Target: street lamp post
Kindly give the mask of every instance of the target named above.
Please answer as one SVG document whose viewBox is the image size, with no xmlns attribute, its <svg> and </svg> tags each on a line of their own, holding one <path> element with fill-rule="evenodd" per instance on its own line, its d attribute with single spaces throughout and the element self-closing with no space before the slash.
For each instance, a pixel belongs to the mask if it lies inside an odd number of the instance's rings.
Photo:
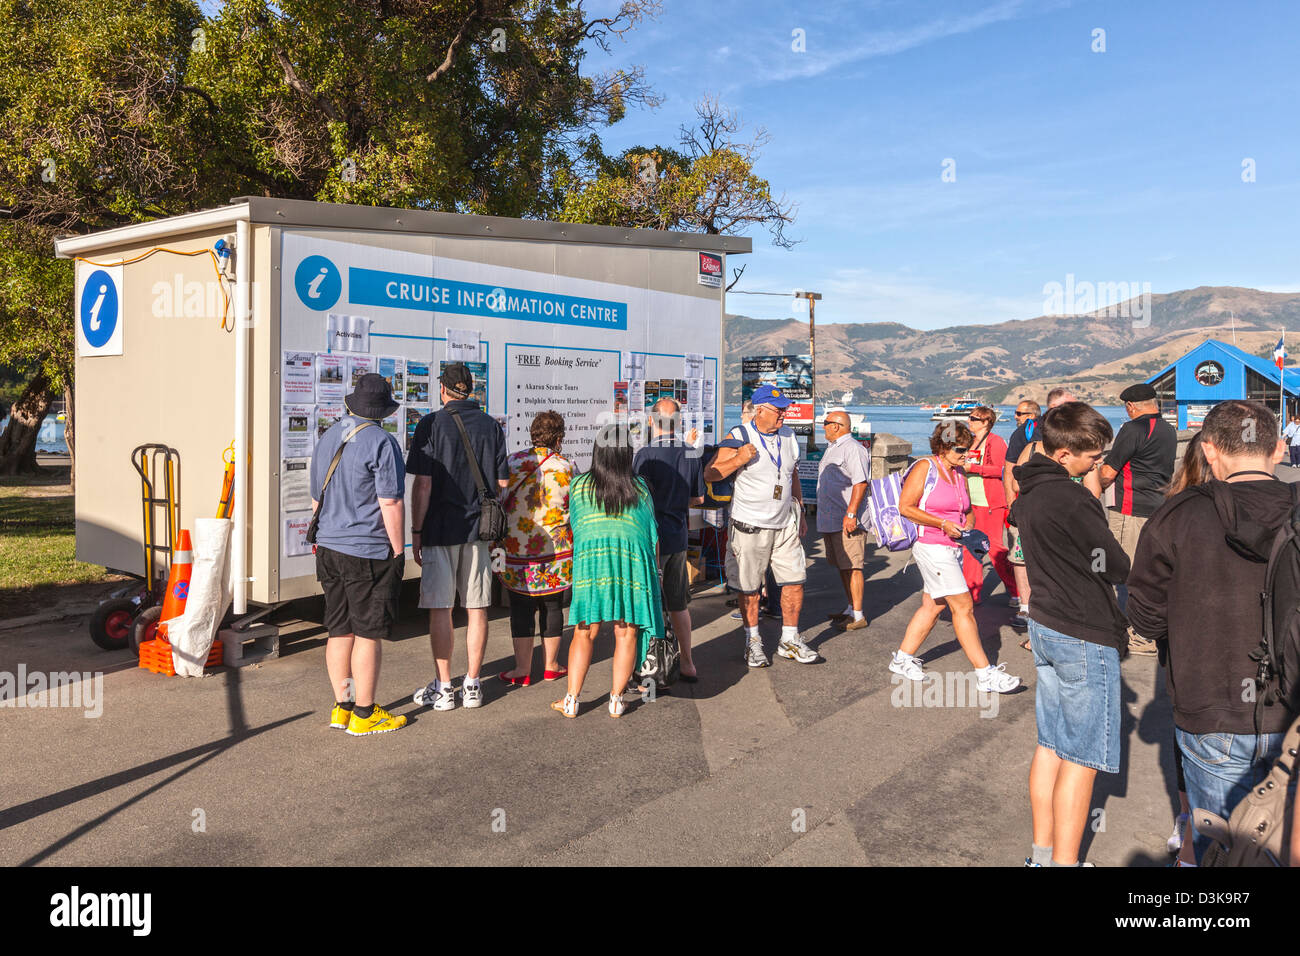
<svg viewBox="0 0 1300 956">
<path fill-rule="evenodd" d="M 807 451 L 811 452 L 816 450 L 816 379 L 815 342 L 815 302 L 822 298 L 821 293 L 801 291 L 795 291 L 795 299 L 808 299 L 809 317 L 809 341 L 812 378 L 811 389 L 814 420 L 807 439 Z"/>
</svg>

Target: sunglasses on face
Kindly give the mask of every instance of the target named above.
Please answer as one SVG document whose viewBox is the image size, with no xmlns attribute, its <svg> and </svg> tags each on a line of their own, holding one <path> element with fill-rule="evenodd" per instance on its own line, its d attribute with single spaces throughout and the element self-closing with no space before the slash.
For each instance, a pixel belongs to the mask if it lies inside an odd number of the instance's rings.
<svg viewBox="0 0 1300 956">
<path fill-rule="evenodd" d="M 968 446 L 953 446 L 950 450 L 951 452 L 959 454 L 965 454 L 968 450 Z"/>
<path fill-rule="evenodd" d="M 1027 417 L 1032 415 L 1032 413 L 1027 411 L 1016 411 L 1014 414 L 1015 417 Z"/>
<path fill-rule="evenodd" d="M 842 424 L 834 421 L 823 421 L 821 424 L 825 427 L 844 427 Z"/>
</svg>

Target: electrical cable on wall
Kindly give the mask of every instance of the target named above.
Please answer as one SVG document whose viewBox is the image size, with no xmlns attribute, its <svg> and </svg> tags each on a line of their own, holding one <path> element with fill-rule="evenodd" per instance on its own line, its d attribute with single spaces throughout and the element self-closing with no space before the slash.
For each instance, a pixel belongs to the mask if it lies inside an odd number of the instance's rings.
<svg viewBox="0 0 1300 956">
<path fill-rule="evenodd" d="M 135 257 L 117 262 L 100 262 L 81 256 L 74 257 L 75 261 L 84 262 L 90 265 L 103 268 L 122 266 L 138 262 L 155 254 L 161 252 L 190 257 L 201 255 L 209 256 L 217 276 L 223 299 L 221 325 L 224 331 L 231 332 L 235 329 L 232 321 L 228 324 L 230 297 L 225 284 L 226 277 L 222 271 L 218 259 L 218 250 L 228 257 L 229 252 L 224 240 L 219 240 L 216 251 L 212 248 L 190 251 L 184 251 L 163 247 L 155 247 Z"/>
</svg>

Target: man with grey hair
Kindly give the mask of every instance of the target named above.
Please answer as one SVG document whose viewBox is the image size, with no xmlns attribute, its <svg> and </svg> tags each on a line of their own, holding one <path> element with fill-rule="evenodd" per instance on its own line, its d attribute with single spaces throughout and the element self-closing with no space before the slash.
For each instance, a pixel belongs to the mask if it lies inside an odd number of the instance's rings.
<svg viewBox="0 0 1300 956">
<path fill-rule="evenodd" d="M 681 407 L 673 398 L 661 398 L 652 408 L 649 418 L 650 436 L 648 443 L 636 452 L 634 470 L 648 485 L 653 499 L 658 530 L 659 560 L 664 601 L 681 652 L 681 679 L 689 684 L 697 681 L 697 672 L 691 654 L 692 625 L 689 610 L 690 596 L 687 557 L 689 507 L 703 504 L 705 492 L 702 463 L 699 455 L 677 434 L 680 423 Z"/>
<path fill-rule="evenodd" d="M 861 519 L 866 516 L 865 505 L 870 479 L 870 460 L 861 444 L 852 437 L 850 418 L 845 410 L 828 411 L 822 423 L 827 443 L 819 467 L 817 490 L 817 529 L 823 538 L 827 559 L 836 566 L 849 603 L 843 612 L 831 616 L 831 620 L 845 630 L 857 630 L 869 626 L 863 610 L 866 534 Z"/>
</svg>

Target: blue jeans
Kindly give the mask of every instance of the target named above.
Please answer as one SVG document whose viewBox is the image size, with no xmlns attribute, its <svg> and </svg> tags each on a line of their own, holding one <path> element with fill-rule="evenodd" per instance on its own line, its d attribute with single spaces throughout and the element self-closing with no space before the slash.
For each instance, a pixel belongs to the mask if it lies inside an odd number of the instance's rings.
<svg viewBox="0 0 1300 956">
<path fill-rule="evenodd" d="M 1120 768 L 1121 689 L 1119 655 L 1115 648 L 1088 642 L 1051 629 L 1032 619 L 1032 609 L 1028 628 L 1037 676 L 1035 703 L 1038 745 L 1056 753 L 1061 759 L 1106 773 L 1118 773 Z"/>
<path fill-rule="evenodd" d="M 1267 773 L 1280 754 L 1283 734 L 1277 733 L 1260 735 L 1224 733 L 1191 734 L 1175 726 L 1176 739 L 1183 756 L 1183 771 L 1189 805 L 1194 810 L 1199 809 L 1215 813 L 1226 820 L 1236 806 Z M 1201 860 L 1211 841 L 1196 832 L 1193 846 L 1197 862 Z"/>
</svg>

